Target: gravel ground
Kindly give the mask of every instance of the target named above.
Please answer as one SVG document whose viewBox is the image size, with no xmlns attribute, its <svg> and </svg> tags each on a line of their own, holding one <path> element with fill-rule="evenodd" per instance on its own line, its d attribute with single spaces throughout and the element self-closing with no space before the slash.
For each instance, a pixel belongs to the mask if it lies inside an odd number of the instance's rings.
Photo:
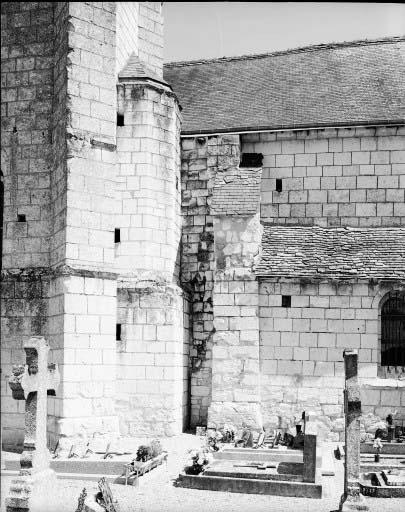
<svg viewBox="0 0 405 512">
<path fill-rule="evenodd" d="M 321 500 L 297 498 L 292 498 L 207 491 L 180 488 L 173 485 L 174 481 L 188 458 L 188 450 L 199 446 L 200 439 L 193 435 L 183 434 L 182 436 L 163 441 L 163 447 L 169 451 L 169 459 L 167 463 L 141 477 L 139 487 L 110 484 L 114 496 L 118 501 L 122 512 L 283 512 L 291 511 L 308 512 L 326 512 L 337 511 L 343 485 L 343 466 L 341 462 L 335 461 L 336 477 L 323 477 L 323 496 Z M 77 506 L 77 500 L 81 491 L 85 486 L 89 495 L 97 492 L 97 482 L 70 480 L 58 480 L 59 486 L 57 495 L 60 502 L 54 512 L 74 512 Z M 405 499 L 376 499 L 366 498 L 371 512 L 405 512 Z M 2 477 L 2 504 L 6 494 L 12 477 Z"/>
</svg>

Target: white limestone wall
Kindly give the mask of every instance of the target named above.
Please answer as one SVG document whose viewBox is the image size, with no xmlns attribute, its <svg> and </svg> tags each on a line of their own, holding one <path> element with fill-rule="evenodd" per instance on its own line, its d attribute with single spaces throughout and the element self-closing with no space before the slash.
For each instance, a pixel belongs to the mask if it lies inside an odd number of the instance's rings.
<svg viewBox="0 0 405 512">
<path fill-rule="evenodd" d="M 342 439 L 344 426 L 343 415 L 343 394 L 344 380 L 343 349 L 358 349 L 360 383 L 365 385 L 363 423 L 366 427 L 387 415 L 394 407 L 401 409 L 405 402 L 404 390 L 388 380 L 377 378 L 379 355 L 379 304 L 382 297 L 391 290 L 401 288 L 401 284 L 380 284 L 363 281 L 343 282 L 304 280 L 262 279 L 260 285 L 260 351 L 261 397 L 264 425 L 273 428 L 279 426 L 279 417 L 292 426 L 304 410 L 318 422 L 320 436 L 335 440 Z M 291 295 L 291 307 L 282 307 L 282 295 Z M 366 384 L 372 382 L 376 387 L 376 392 L 369 391 Z M 393 375 L 398 384 L 398 375 Z"/>
<path fill-rule="evenodd" d="M 154 87 L 128 83 L 119 85 L 119 112 L 124 115 L 124 126 L 117 128 L 117 188 L 117 197 L 120 202 L 120 210 L 115 226 L 121 230 L 121 243 L 115 246 L 115 266 L 121 273 L 132 272 L 152 275 L 168 281 L 177 280 L 180 236 L 180 205 L 179 151 L 178 147 L 180 122 L 178 106 L 175 97 L 167 90 Z"/>
</svg>

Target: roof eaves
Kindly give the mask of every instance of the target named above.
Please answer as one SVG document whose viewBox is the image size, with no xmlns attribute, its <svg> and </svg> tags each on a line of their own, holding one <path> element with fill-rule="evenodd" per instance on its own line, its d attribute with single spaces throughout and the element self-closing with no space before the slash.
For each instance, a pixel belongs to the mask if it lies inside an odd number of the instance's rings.
<svg viewBox="0 0 405 512">
<path fill-rule="evenodd" d="M 299 125 L 291 125 L 257 126 L 250 126 L 230 128 L 223 128 L 200 130 L 185 130 L 181 132 L 181 136 L 185 137 L 186 136 L 190 137 L 202 135 L 217 135 L 234 133 L 236 134 L 253 132 L 288 131 L 299 131 L 323 129 L 346 128 L 351 128 L 391 126 L 405 126 L 405 117 L 404 119 L 390 120 L 366 121 L 362 121 L 350 123 L 334 123 L 332 126 L 329 122 L 324 124 L 320 123 L 312 125 L 307 124 Z"/>
</svg>

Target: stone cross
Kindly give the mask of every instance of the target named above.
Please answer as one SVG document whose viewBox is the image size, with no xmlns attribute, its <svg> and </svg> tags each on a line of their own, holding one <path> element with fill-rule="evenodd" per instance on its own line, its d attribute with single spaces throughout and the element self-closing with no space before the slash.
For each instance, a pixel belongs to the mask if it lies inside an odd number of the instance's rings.
<svg viewBox="0 0 405 512">
<path fill-rule="evenodd" d="M 358 383 L 358 355 L 356 350 L 345 350 L 343 354 L 344 359 L 345 373 L 344 407 L 345 411 L 345 453 L 344 493 L 341 498 L 340 511 L 344 512 L 356 510 L 368 510 L 368 506 L 365 503 L 364 497 L 361 495 L 359 482 L 360 478 L 360 422 L 361 410 L 360 387 Z"/>
<path fill-rule="evenodd" d="M 9 496 L 6 500 L 6 512 L 30 510 L 52 511 L 46 488 L 50 488 L 50 493 L 55 493 L 55 487 L 50 487 L 52 481 L 56 477 L 49 467 L 50 456 L 47 446 L 47 395 L 54 395 L 59 383 L 59 373 L 56 365 L 48 365 L 49 343 L 42 337 L 33 337 L 23 343 L 26 354 L 26 366 L 14 366 L 9 382 L 13 397 L 18 400 L 25 400 L 25 427 L 24 446 L 20 461 L 21 468 L 19 477 L 11 483 Z"/>
</svg>

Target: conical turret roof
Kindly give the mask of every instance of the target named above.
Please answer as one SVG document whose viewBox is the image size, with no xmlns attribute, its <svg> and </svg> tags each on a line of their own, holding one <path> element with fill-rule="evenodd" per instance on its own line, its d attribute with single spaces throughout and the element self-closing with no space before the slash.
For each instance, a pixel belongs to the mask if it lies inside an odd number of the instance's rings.
<svg viewBox="0 0 405 512">
<path fill-rule="evenodd" d="M 123 69 L 119 72 L 118 77 L 119 82 L 130 81 L 150 81 L 165 85 L 170 87 L 168 83 L 161 77 L 160 77 L 153 71 L 144 63 L 142 63 L 135 51 L 130 56 L 125 65 Z"/>
</svg>

